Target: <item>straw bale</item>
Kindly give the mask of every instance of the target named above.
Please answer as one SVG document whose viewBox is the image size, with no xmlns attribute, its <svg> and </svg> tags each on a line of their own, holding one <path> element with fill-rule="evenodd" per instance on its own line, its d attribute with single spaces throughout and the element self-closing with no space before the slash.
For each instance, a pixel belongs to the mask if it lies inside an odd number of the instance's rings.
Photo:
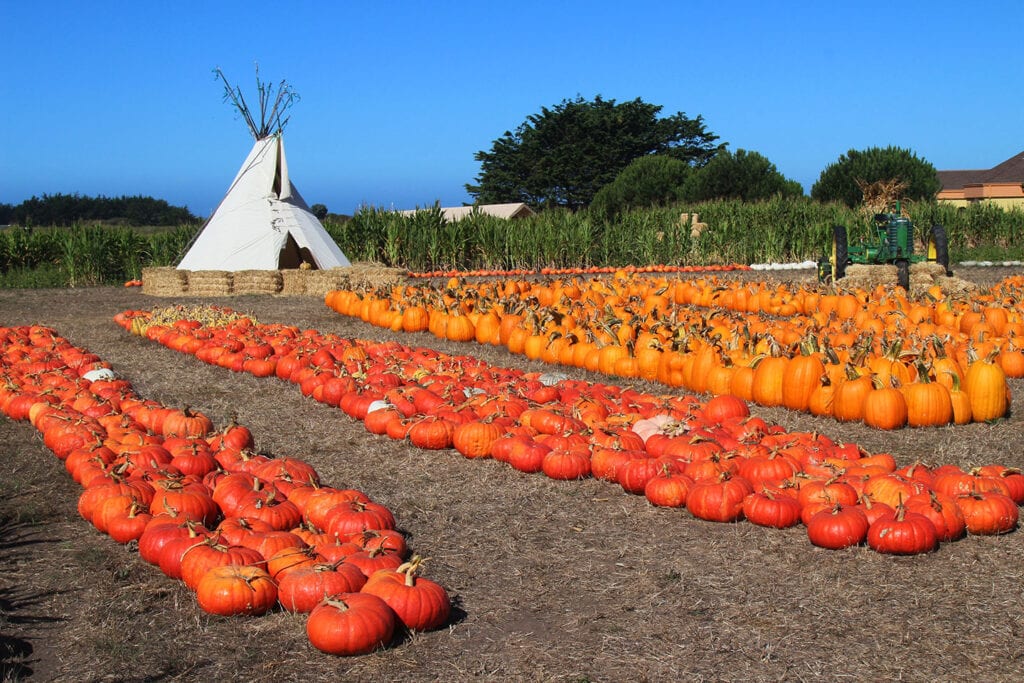
<svg viewBox="0 0 1024 683">
<path fill-rule="evenodd" d="M 873 289 L 879 285 L 890 285 L 895 284 L 897 276 L 896 265 L 874 265 L 852 264 L 846 268 L 846 276 L 836 283 L 845 289 L 854 289 L 859 288 L 867 290 Z"/>
<path fill-rule="evenodd" d="M 911 298 L 921 297 L 933 286 L 938 285 L 946 295 L 960 295 L 972 292 L 979 288 L 977 284 L 954 277 L 945 276 L 945 267 L 937 263 L 921 262 L 910 265 L 909 294 Z M 860 288 L 870 291 L 879 285 L 888 286 L 896 284 L 896 267 L 892 265 L 874 265 L 852 264 L 846 269 L 846 276 L 836 283 L 844 289 L 853 289 Z"/>
<path fill-rule="evenodd" d="M 233 273 L 227 271 L 205 270 L 203 271 L 189 271 L 189 294 L 195 296 L 227 296 L 233 293 Z"/>
<path fill-rule="evenodd" d="M 341 289 L 348 286 L 348 274 L 346 268 L 330 268 L 332 269 L 307 271 L 306 290 L 307 295 L 322 297 L 329 291 L 336 289 Z"/>
<path fill-rule="evenodd" d="M 952 296 L 963 295 L 977 291 L 981 288 L 977 283 L 961 279 L 961 278 L 942 275 L 934 278 L 934 284 L 939 286 L 945 294 Z"/>
<path fill-rule="evenodd" d="M 285 269 L 280 272 L 282 279 L 282 286 L 280 290 L 281 294 L 287 296 L 301 296 L 306 295 L 306 285 L 309 275 L 313 271 L 305 269 Z"/>
<path fill-rule="evenodd" d="M 374 262 L 357 262 L 346 269 L 349 286 L 353 287 L 364 286 L 372 287 L 391 286 L 403 283 L 407 280 L 408 274 L 407 269 L 388 267 L 382 264 Z"/>
<path fill-rule="evenodd" d="M 142 269 L 142 277 L 143 283 L 142 292 L 147 295 L 172 297 L 182 295 L 188 291 L 188 281 L 187 272 L 179 270 L 173 267 L 148 267 Z"/>
<path fill-rule="evenodd" d="M 275 294 L 281 290 L 283 282 L 280 271 L 274 270 L 246 270 L 235 272 L 233 276 L 233 291 L 235 295 L 248 294 Z"/>
<path fill-rule="evenodd" d="M 946 272 L 945 267 L 939 263 L 923 261 L 911 264 L 909 269 L 911 276 L 919 274 L 934 278 L 934 277 L 945 276 Z"/>
</svg>

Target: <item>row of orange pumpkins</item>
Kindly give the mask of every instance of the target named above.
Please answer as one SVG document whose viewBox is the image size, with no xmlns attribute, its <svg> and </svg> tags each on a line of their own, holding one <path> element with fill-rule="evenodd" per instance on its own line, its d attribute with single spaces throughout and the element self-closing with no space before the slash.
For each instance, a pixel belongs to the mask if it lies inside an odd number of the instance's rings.
<svg viewBox="0 0 1024 683">
<path fill-rule="evenodd" d="M 646 394 L 633 389 L 495 367 L 469 356 L 452 356 L 425 348 L 410 348 L 394 342 L 365 341 L 286 326 L 240 321 L 214 327 L 185 319 L 172 324 L 139 325 L 148 312 L 125 312 L 118 320 L 123 326 L 171 348 L 231 370 L 246 371 L 247 355 L 260 355 L 274 370 L 257 373 L 293 382 L 308 397 L 339 408 L 364 424 L 368 431 L 431 449 L 453 448 L 469 459 L 496 459 L 524 472 L 541 472 L 558 481 L 594 477 L 614 482 L 630 493 L 645 495 L 652 504 L 686 509 L 697 518 L 713 521 L 748 520 L 776 528 L 805 524 L 812 543 L 834 549 L 867 542 L 877 551 L 897 553 L 923 552 L 968 533 L 999 534 L 1017 527 L 1019 503 L 1024 502 L 1024 478 L 1018 470 L 992 465 L 966 472 L 955 466 L 929 467 L 918 463 L 899 468 L 891 454 L 869 454 L 852 444 L 839 444 L 820 434 L 788 432 L 751 415 L 744 401 L 725 395 L 703 403 L 691 396 Z M 905 532 L 922 542 L 904 544 Z M 932 530 L 917 534 L 910 527 Z"/>
<path fill-rule="evenodd" d="M 440 338 L 505 346 L 510 352 L 548 363 L 570 365 L 615 376 L 644 379 L 711 395 L 729 394 L 767 406 L 779 406 L 886 429 L 988 421 L 1004 416 L 1011 406 L 1007 376 L 1024 377 L 1024 352 L 1015 345 L 1020 314 L 992 304 L 979 314 L 969 311 L 956 313 L 952 300 L 931 308 L 885 292 L 834 295 L 749 283 L 655 279 L 619 272 L 612 278 L 475 283 L 452 281 L 442 286 L 399 286 L 377 291 L 334 290 L 324 300 L 332 310 L 396 331 L 428 331 Z"/>
<path fill-rule="evenodd" d="M 308 613 L 307 634 L 314 647 L 335 654 L 361 654 L 389 644 L 400 627 L 424 631 L 444 624 L 450 612 L 450 602 L 444 587 L 418 575 L 422 565 L 418 557 L 409 558 L 404 537 L 395 530 L 394 515 L 360 491 L 323 486 L 315 469 L 303 460 L 254 452 L 250 430 L 234 423 L 218 431 L 203 413 L 169 407 L 139 396 L 128 381 L 116 378 L 108 364 L 44 327 L 0 328 L 0 408 L 10 419 L 30 421 L 81 488 L 77 512 L 97 529 L 120 543 L 137 542 L 141 558 L 190 587 L 203 611 L 222 616 L 263 614 L 278 605 L 291 612 Z"/>
</svg>

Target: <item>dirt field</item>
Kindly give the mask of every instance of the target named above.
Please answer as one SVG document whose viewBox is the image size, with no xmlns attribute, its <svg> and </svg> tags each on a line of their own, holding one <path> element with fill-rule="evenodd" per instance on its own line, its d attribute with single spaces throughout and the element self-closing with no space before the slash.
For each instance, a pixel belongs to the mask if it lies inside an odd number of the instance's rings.
<svg viewBox="0 0 1024 683">
<path fill-rule="evenodd" d="M 305 618 L 278 612 L 252 619 L 212 618 L 200 612 L 190 591 L 88 526 L 75 512 L 79 489 L 28 424 L 0 419 L 0 679 L 56 681 L 256 680 L 279 681 L 357 680 L 718 681 L 802 680 L 1019 681 L 1024 679 L 1024 533 L 963 539 L 926 556 L 895 558 L 861 548 L 835 552 L 812 547 L 802 527 L 784 531 L 695 520 L 687 512 L 659 509 L 613 485 L 596 481 L 562 482 L 520 473 L 496 461 L 469 461 L 454 451 L 427 452 L 368 433 L 340 411 L 304 398 L 292 385 L 217 369 L 124 332 L 110 320 L 121 309 L 162 307 L 171 302 L 120 287 L 81 290 L 0 291 L 0 325 L 45 324 L 104 358 L 142 394 L 173 406 L 191 405 L 223 425 L 232 416 L 251 428 L 262 451 L 308 459 L 330 485 L 358 488 L 392 509 L 413 550 L 428 558 L 426 575 L 447 587 L 457 606 L 449 628 L 412 636 L 372 655 L 343 659 L 320 654 L 306 641 Z M 791 429 L 814 430 L 896 456 L 898 462 L 1024 465 L 1024 422 L 1019 413 L 997 424 L 886 433 L 780 411 L 754 411 Z M 263 322 L 285 322 L 353 336 L 386 338 L 392 335 L 335 314 L 314 298 L 241 297 L 215 301 L 254 314 Z M 528 367 L 521 359 L 490 348 L 445 345 L 426 334 L 398 336 L 403 343 L 478 355 L 495 364 Z M 1007 272 L 979 269 L 960 276 L 991 282 Z M 1024 401 L 1024 382 L 1012 381 L 1013 393 Z"/>
</svg>

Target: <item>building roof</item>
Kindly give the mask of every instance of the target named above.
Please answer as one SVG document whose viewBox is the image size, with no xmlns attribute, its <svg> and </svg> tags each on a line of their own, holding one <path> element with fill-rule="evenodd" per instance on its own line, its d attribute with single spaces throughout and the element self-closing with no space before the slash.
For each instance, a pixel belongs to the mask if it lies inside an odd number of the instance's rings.
<svg viewBox="0 0 1024 683">
<path fill-rule="evenodd" d="M 1022 152 L 1003 162 L 989 171 L 990 175 L 986 178 L 984 182 L 994 183 L 1015 182 L 1024 182 L 1024 150 Z"/>
<path fill-rule="evenodd" d="M 440 209 L 446 221 L 456 221 L 468 216 L 475 210 L 480 213 L 506 219 L 532 216 L 536 213 L 525 203 L 513 203 L 491 204 L 454 207 L 444 207 Z M 402 211 L 398 212 L 403 215 L 411 215 L 427 208 Z"/>
<path fill-rule="evenodd" d="M 959 170 L 937 171 L 943 190 L 950 190 L 961 189 L 968 185 L 991 183 L 1024 183 L 1024 150 L 989 170 Z"/>
</svg>

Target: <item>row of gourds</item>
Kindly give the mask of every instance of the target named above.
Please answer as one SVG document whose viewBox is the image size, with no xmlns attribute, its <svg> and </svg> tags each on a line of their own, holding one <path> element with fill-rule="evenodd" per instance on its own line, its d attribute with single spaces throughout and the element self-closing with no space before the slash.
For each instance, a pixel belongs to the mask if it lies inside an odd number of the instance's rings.
<svg viewBox="0 0 1024 683">
<path fill-rule="evenodd" d="M 747 405 L 735 396 L 720 396 L 703 403 L 688 395 L 655 395 L 613 385 L 583 382 L 548 373 L 530 373 L 495 367 L 469 356 L 453 356 L 425 348 L 410 348 L 394 342 L 363 341 L 279 324 L 260 324 L 244 316 L 231 319 L 223 310 L 176 308 L 153 312 L 132 311 L 119 314 L 118 323 L 134 333 L 228 370 L 253 372 L 256 356 L 262 361 L 256 374 L 290 381 L 307 397 L 338 407 L 372 433 L 405 440 L 424 449 L 454 449 L 469 459 L 496 459 L 524 472 L 540 472 L 557 481 L 593 477 L 617 483 L 625 492 L 643 495 L 654 505 L 687 509 L 696 518 L 725 523 L 746 518 L 756 524 L 781 528 L 804 524 L 812 544 L 837 549 L 866 542 L 880 552 L 905 554 L 926 552 L 967 533 L 998 534 L 1017 527 L 1018 505 L 1024 501 L 1024 478 L 1019 471 L 994 464 L 967 471 L 953 465 L 931 467 L 918 463 L 899 468 L 891 454 L 869 454 L 852 444 L 836 443 L 823 435 L 789 431 L 750 415 Z"/>
<path fill-rule="evenodd" d="M 333 310 L 394 331 L 427 331 L 442 339 L 503 346 L 532 360 L 577 367 L 629 379 L 642 379 L 705 394 L 732 395 L 766 406 L 778 406 L 885 429 L 985 422 L 1005 416 L 1011 407 L 1008 377 L 1024 377 L 1024 317 L 1013 293 L 974 295 L 970 301 L 950 299 L 935 287 L 924 301 L 908 300 L 899 289 L 830 293 L 814 288 L 720 280 L 714 277 L 691 280 L 618 271 L 610 277 L 526 279 L 470 283 L 458 278 L 436 284 L 328 292 L 324 302 Z"/>
<path fill-rule="evenodd" d="M 0 409 L 12 420 L 29 420 L 82 489 L 77 510 L 84 519 L 119 543 L 136 543 L 141 557 L 192 589 L 201 609 L 215 615 L 263 614 L 278 604 L 290 612 L 309 613 L 306 630 L 313 646 L 334 654 L 361 654 L 391 643 L 397 627 L 422 630 L 438 627 L 447 620 L 451 605 L 443 586 L 419 576 L 420 558 L 412 557 L 390 511 L 360 491 L 323 486 L 315 469 L 302 459 L 256 453 L 249 429 L 234 423 L 216 431 L 210 419 L 199 412 L 169 407 L 140 397 L 126 380 L 116 378 L 107 363 L 43 326 L 0 328 Z"/>
</svg>

